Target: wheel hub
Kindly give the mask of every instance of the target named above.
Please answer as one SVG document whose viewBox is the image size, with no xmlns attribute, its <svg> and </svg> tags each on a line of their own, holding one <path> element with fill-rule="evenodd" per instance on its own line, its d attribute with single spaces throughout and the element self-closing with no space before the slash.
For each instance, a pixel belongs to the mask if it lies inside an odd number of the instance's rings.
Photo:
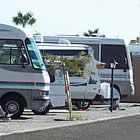
<svg viewBox="0 0 140 140">
<path fill-rule="evenodd" d="M 6 106 L 7 112 L 11 112 L 12 114 L 12 112 L 17 113 L 19 109 L 19 108 L 18 104 L 14 101 L 9 101 L 11 102 L 7 102 Z"/>
</svg>

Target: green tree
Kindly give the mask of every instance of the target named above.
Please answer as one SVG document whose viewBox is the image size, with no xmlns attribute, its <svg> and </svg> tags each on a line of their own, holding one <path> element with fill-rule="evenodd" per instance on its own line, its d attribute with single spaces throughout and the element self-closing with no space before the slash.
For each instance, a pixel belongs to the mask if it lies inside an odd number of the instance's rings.
<svg viewBox="0 0 140 140">
<path fill-rule="evenodd" d="M 98 35 L 99 29 L 98 28 L 93 31 L 91 30 L 88 30 L 88 32 L 84 32 L 83 35 L 89 37 L 97 37 Z"/>
<path fill-rule="evenodd" d="M 28 12 L 27 13 L 23 15 L 22 12 L 19 11 L 17 14 L 17 16 L 13 17 L 12 21 L 17 25 L 22 25 L 22 27 L 25 27 L 27 25 L 33 25 L 36 21 L 37 20 L 33 17 L 32 13 Z"/>
<path fill-rule="evenodd" d="M 63 71 L 63 72 L 68 71 L 70 76 L 78 76 L 76 75 L 84 77 L 83 73 L 84 71 L 89 75 L 91 75 L 91 71 L 90 70 L 86 65 L 91 62 L 91 55 L 86 55 L 84 54 L 86 53 L 82 52 L 78 55 L 76 55 L 70 58 L 64 57 L 63 56 L 49 55 L 47 54 L 43 56 L 44 61 L 45 60 L 49 60 L 47 69 L 50 74 L 53 75 L 54 75 L 56 69 L 59 68 Z"/>
<path fill-rule="evenodd" d="M 137 37 L 136 38 L 136 43 L 140 43 L 140 36 L 139 36 Z"/>
</svg>

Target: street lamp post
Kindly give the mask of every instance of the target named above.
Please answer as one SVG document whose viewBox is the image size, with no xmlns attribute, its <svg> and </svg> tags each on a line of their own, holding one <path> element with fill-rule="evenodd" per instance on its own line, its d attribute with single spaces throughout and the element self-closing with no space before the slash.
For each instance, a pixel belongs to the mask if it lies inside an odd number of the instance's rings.
<svg viewBox="0 0 140 140">
<path fill-rule="evenodd" d="M 116 65 L 117 63 L 114 59 L 113 62 L 112 60 L 110 64 L 111 70 L 111 85 L 110 83 L 111 89 L 111 96 L 110 109 L 111 113 L 113 110 L 113 86 L 114 84 L 113 81 L 114 83 L 113 78 L 114 74 L 113 76 L 114 72 L 113 74 L 115 67 L 116 69 Z"/>
</svg>

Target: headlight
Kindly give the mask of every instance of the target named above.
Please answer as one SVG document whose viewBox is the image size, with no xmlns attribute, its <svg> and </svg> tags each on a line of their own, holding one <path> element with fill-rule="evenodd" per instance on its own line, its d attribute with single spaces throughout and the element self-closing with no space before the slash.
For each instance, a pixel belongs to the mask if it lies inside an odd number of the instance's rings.
<svg viewBox="0 0 140 140">
<path fill-rule="evenodd" d="M 49 91 L 40 91 L 40 95 L 43 96 L 49 95 Z"/>
</svg>

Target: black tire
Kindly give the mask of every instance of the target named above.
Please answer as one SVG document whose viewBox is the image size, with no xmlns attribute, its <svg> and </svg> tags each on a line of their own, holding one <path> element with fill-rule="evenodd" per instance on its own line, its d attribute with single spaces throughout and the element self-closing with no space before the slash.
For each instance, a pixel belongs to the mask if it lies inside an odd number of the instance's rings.
<svg viewBox="0 0 140 140">
<path fill-rule="evenodd" d="M 116 110 L 119 109 L 119 105 L 113 105 L 112 108 L 112 110 Z M 109 110 L 111 110 L 111 106 L 110 105 Z"/>
<path fill-rule="evenodd" d="M 90 106 L 90 102 L 88 101 L 77 101 L 75 105 L 79 110 L 85 110 L 89 108 Z"/>
<path fill-rule="evenodd" d="M 2 104 L 1 102 L 2 107 L 5 112 L 13 114 L 12 119 L 16 119 L 21 118 L 19 117 L 23 114 L 24 108 L 24 104 L 21 98 L 19 97 L 6 96 L 3 100 L 2 98 Z"/>
<path fill-rule="evenodd" d="M 45 106 L 47 107 L 43 107 L 37 110 L 32 110 L 32 112 L 36 115 L 45 115 L 49 112 L 50 108 L 50 106 Z"/>
</svg>

